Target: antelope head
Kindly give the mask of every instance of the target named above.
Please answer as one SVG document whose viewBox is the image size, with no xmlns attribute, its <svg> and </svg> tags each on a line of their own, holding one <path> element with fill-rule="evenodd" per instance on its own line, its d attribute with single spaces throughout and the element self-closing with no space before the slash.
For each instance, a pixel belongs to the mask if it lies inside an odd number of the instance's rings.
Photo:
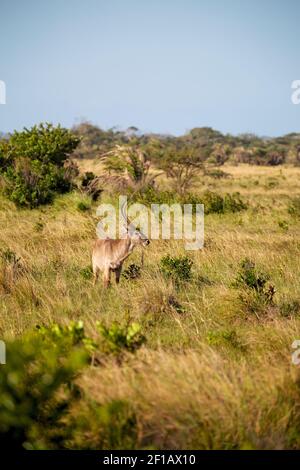
<svg viewBox="0 0 300 470">
<path fill-rule="evenodd" d="M 121 213 L 123 217 L 125 226 L 125 228 L 127 235 L 130 239 L 133 246 L 137 246 L 139 245 L 146 246 L 150 244 L 150 241 L 143 232 L 132 224 L 132 223 L 125 212 L 124 203 L 121 208 Z"/>
</svg>

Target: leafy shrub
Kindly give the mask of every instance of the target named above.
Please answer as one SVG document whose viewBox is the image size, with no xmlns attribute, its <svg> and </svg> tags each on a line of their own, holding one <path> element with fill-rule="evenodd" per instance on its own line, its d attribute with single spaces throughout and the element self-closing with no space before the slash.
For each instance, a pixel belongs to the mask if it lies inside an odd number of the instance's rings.
<svg viewBox="0 0 300 470">
<path fill-rule="evenodd" d="M 215 213 L 224 213 L 223 197 L 211 191 L 206 191 L 203 196 L 202 195 L 201 201 L 204 205 L 204 210 L 206 214 Z"/>
<path fill-rule="evenodd" d="M 99 338 L 95 341 L 86 336 L 82 321 L 77 321 L 65 326 L 53 324 L 48 327 L 38 326 L 36 331 L 29 333 L 18 340 L 6 343 L 8 362 L 1 370 L 0 383 L 1 402 L 0 407 L 0 436 L 2 445 L 17 449 L 50 449 L 74 447 L 78 444 L 80 449 L 87 441 L 81 437 L 91 431 L 92 438 L 88 448 L 134 448 L 136 440 L 136 420 L 134 412 L 127 402 L 114 400 L 103 405 L 81 400 L 82 396 L 75 380 L 97 349 L 102 353 L 116 355 L 119 359 L 124 352 L 133 353 L 144 343 L 145 339 L 138 324 L 129 322 L 123 327 L 117 324 L 107 327 L 98 324 Z M 83 415 L 74 414 L 74 410 L 84 410 Z"/>
<path fill-rule="evenodd" d="M 230 194 L 226 194 L 224 197 L 214 192 L 210 191 L 206 191 L 200 200 L 204 205 L 204 210 L 206 214 L 215 213 L 222 213 L 233 212 L 233 213 L 241 211 L 247 209 L 247 205 L 241 198 L 239 193 Z"/>
<path fill-rule="evenodd" d="M 230 212 L 233 213 L 242 211 L 247 209 L 247 205 L 241 198 L 241 197 L 239 193 L 235 193 L 233 194 L 226 194 L 223 199 L 223 207 L 224 213 Z"/>
<path fill-rule="evenodd" d="M 15 131 L 10 137 L 9 141 L 4 143 L 4 157 L 15 160 L 19 158 L 28 158 L 31 160 L 37 160 L 44 163 L 50 163 L 62 167 L 68 155 L 70 155 L 74 149 L 78 144 L 80 139 L 73 134 L 67 129 L 63 128 L 60 126 L 55 127 L 50 123 L 42 124 L 35 126 L 30 129 L 24 128 L 24 130 L 20 132 Z M 3 150 L 2 145 L 0 150 Z"/>
<path fill-rule="evenodd" d="M 79 143 L 79 139 L 66 129 L 59 126 L 55 128 L 50 124 L 41 124 L 30 129 L 25 129 L 21 132 L 15 131 L 6 142 L 0 141 L 0 170 L 4 183 L 4 194 L 18 206 L 32 208 L 51 202 L 55 194 L 68 192 L 72 187 L 72 181 L 76 173 L 77 166 L 73 163 L 67 163 L 68 156 Z"/>
<path fill-rule="evenodd" d="M 271 284 L 266 284 L 269 279 L 268 274 L 258 270 L 253 262 L 247 258 L 246 258 L 240 262 L 240 269 L 234 282 L 234 287 L 244 287 L 247 292 L 241 292 L 240 298 L 247 310 L 257 315 L 257 312 L 264 311 L 266 306 L 273 304 L 273 299 L 277 289 Z"/>
<path fill-rule="evenodd" d="M 52 202 L 55 192 L 62 193 L 69 191 L 71 188 L 71 182 L 64 178 L 64 168 L 58 168 L 51 163 L 45 164 L 36 160 L 31 162 L 28 160 L 20 159 L 4 172 L 4 179 L 5 183 L 4 190 L 5 195 L 18 206 L 33 208 L 39 205 Z"/>
<path fill-rule="evenodd" d="M 119 355 L 125 352 L 129 352 L 133 353 L 142 346 L 145 342 L 145 336 L 141 332 L 141 326 L 137 323 L 128 323 L 124 326 L 121 325 L 115 322 L 110 327 L 106 327 L 106 326 L 100 323 L 97 324 L 97 329 L 100 333 L 102 337 L 102 350 L 106 353 L 110 353 L 115 355 Z"/>
<path fill-rule="evenodd" d="M 124 270 L 122 274 L 123 275 L 125 279 L 130 280 L 136 279 L 140 277 L 141 273 L 141 267 L 135 264 L 130 264 L 127 269 Z"/>
<path fill-rule="evenodd" d="M 191 269 L 193 264 L 193 262 L 190 258 L 186 256 L 178 257 L 172 257 L 168 255 L 160 259 L 160 270 L 165 276 L 170 278 L 176 282 L 183 281 L 188 281 L 192 278 L 192 273 Z"/>
<path fill-rule="evenodd" d="M 85 335 L 84 325 L 82 321 L 75 322 L 71 322 L 68 326 L 63 326 L 55 323 L 47 327 L 38 325 L 37 328 L 39 333 L 46 343 L 51 346 L 59 345 L 62 351 L 66 352 L 70 350 L 75 346 L 79 346 L 84 348 L 88 352 L 92 352 L 96 349 L 97 345 L 93 340 Z"/>
<path fill-rule="evenodd" d="M 93 277 L 93 273 L 92 268 L 90 265 L 86 267 L 81 269 L 80 272 L 81 276 L 85 279 L 88 280 L 92 278 Z"/>
<path fill-rule="evenodd" d="M 191 204 L 195 207 L 198 204 L 204 204 L 204 209 L 206 214 L 215 213 L 220 213 L 238 212 L 247 209 L 247 204 L 242 199 L 239 193 L 227 194 L 223 196 L 211 191 L 205 191 L 202 195 L 198 195 L 191 193 L 185 193 L 181 195 L 172 191 L 161 191 L 151 186 L 149 186 L 139 192 L 132 193 L 132 200 L 146 205 L 157 204 L 166 204 L 171 205 L 176 203 L 181 205 L 186 204 Z"/>
<path fill-rule="evenodd" d="M 70 386 L 81 368 L 86 362 L 86 354 L 79 348 L 63 349 L 63 340 L 50 342 L 37 333 L 32 333 L 21 339 L 7 343 L 7 364 L 1 369 L 0 384 L 1 403 L 0 408 L 0 436 L 2 445 L 17 449 L 25 448 L 32 449 L 61 447 L 68 431 L 63 424 L 63 419 L 67 414 L 70 407 L 76 398 L 75 389 Z"/>
<path fill-rule="evenodd" d="M 91 206 L 88 202 L 84 201 L 79 201 L 77 205 L 77 209 L 82 212 L 86 212 L 86 211 L 90 210 Z"/>
<path fill-rule="evenodd" d="M 176 204 L 194 204 L 201 203 L 200 199 L 197 195 L 190 193 L 185 193 L 181 195 L 173 191 L 165 190 L 159 190 L 153 186 L 147 186 L 142 190 L 132 193 L 132 200 L 146 205 L 157 204 L 165 204 L 169 205 Z"/>
<path fill-rule="evenodd" d="M 125 325 L 121 325 L 114 321 L 109 327 L 97 321 L 96 328 L 99 335 L 93 340 L 85 334 L 84 326 L 82 321 L 72 322 L 68 326 L 63 326 L 56 323 L 46 327 L 42 326 L 37 326 L 39 333 L 45 342 L 50 346 L 59 345 L 62 351 L 68 352 L 75 346 L 81 347 L 84 350 L 91 356 L 95 352 L 102 354 L 112 354 L 120 355 L 125 351 L 133 353 L 145 343 L 145 338 L 141 331 L 141 326 L 137 323 L 128 321 Z"/>
<path fill-rule="evenodd" d="M 295 217 L 300 217 L 300 197 L 296 197 L 292 199 L 291 200 L 288 206 L 288 210 L 289 214 Z"/>
<path fill-rule="evenodd" d="M 289 228 L 289 226 L 287 222 L 288 221 L 283 220 L 279 220 L 278 223 L 279 229 L 280 227 L 283 231 L 287 232 Z"/>
<path fill-rule="evenodd" d="M 237 285 L 245 286 L 252 289 L 256 290 L 258 292 L 262 292 L 265 288 L 266 284 L 269 279 L 269 275 L 263 272 L 257 270 L 254 262 L 247 258 L 246 258 L 241 261 L 240 265 L 240 269 L 237 276 L 236 281 Z"/>
<path fill-rule="evenodd" d="M 142 203 L 146 205 L 157 204 L 168 204 L 179 203 L 180 199 L 176 192 L 170 191 L 163 191 L 159 190 L 152 185 L 148 185 L 138 191 L 133 191 L 133 190 L 129 193 L 133 201 L 133 202 L 137 202 Z"/>
<path fill-rule="evenodd" d="M 92 402 L 80 407 L 78 416 L 71 418 L 70 427 L 74 430 L 71 442 L 70 442 L 72 449 L 105 450 L 110 450 L 121 449 L 128 450 L 137 448 L 138 435 L 137 420 L 135 413 L 131 405 L 126 400 L 113 400 L 103 404 Z"/>
</svg>

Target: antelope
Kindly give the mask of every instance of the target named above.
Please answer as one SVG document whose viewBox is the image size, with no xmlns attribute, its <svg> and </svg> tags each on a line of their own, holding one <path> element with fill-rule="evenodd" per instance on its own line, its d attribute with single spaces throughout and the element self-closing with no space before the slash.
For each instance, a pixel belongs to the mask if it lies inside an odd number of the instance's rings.
<svg viewBox="0 0 300 470">
<path fill-rule="evenodd" d="M 105 239 L 98 239 L 94 242 L 92 254 L 92 266 L 94 278 L 94 286 L 98 279 L 100 270 L 103 274 L 104 287 L 108 288 L 111 281 L 111 273 L 114 272 L 116 284 L 119 283 L 124 261 L 128 258 L 136 246 L 146 246 L 150 244 L 149 239 L 139 230 L 135 227 L 125 215 L 122 206 L 121 211 L 125 221 L 126 237 L 121 239 L 112 239 L 108 237 Z"/>
</svg>

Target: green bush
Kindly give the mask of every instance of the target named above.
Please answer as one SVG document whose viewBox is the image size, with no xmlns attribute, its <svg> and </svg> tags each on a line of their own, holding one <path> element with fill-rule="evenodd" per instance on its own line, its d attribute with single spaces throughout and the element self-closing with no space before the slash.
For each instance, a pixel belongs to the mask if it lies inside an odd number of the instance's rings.
<svg viewBox="0 0 300 470">
<path fill-rule="evenodd" d="M 130 190 L 129 194 L 133 202 L 138 202 L 146 205 L 157 204 L 171 204 L 180 202 L 180 198 L 175 192 L 171 191 L 163 191 L 159 190 L 151 185 L 149 185 L 138 191 Z"/>
<path fill-rule="evenodd" d="M 39 333 L 47 345 L 52 346 L 59 345 L 60 349 L 66 353 L 76 347 L 82 348 L 91 358 L 96 351 L 100 357 L 107 354 L 113 354 L 121 356 L 123 352 L 134 352 L 145 343 L 145 338 L 141 331 L 141 327 L 138 323 L 127 321 L 125 325 L 121 325 L 114 321 L 109 327 L 99 322 L 96 323 L 96 329 L 99 334 L 95 339 L 92 339 L 85 334 L 84 326 L 82 321 L 72 322 L 66 326 L 59 325 L 55 323 L 47 327 L 41 326 L 37 326 Z"/>
<path fill-rule="evenodd" d="M 99 404 L 93 401 L 86 404 L 80 407 L 78 416 L 71 418 L 70 426 L 73 430 L 70 446 L 73 449 L 98 450 L 113 450 L 121 449 L 125 450 L 136 449 L 138 445 L 138 431 L 136 415 L 131 404 L 124 400 L 112 400 L 104 404 Z"/>
<path fill-rule="evenodd" d="M 257 269 L 255 263 L 246 258 L 241 261 L 239 270 L 233 285 L 236 287 L 240 287 L 244 288 L 244 292 L 241 292 L 240 299 L 247 310 L 257 315 L 258 312 L 264 311 L 266 306 L 273 305 L 273 299 L 277 289 L 271 284 L 266 284 L 269 279 L 269 275 L 266 273 Z"/>
<path fill-rule="evenodd" d="M 205 214 L 216 213 L 224 213 L 224 209 L 223 200 L 222 196 L 221 196 L 216 193 L 210 191 L 206 191 L 202 197 L 200 202 L 204 204 L 204 208 Z"/>
<path fill-rule="evenodd" d="M 16 131 L 10 136 L 9 140 L 4 142 L 4 146 L 1 145 L 0 156 L 2 151 L 4 155 L 9 161 L 21 158 L 27 158 L 31 161 L 36 160 L 46 164 L 50 163 L 62 167 L 65 161 L 79 143 L 80 139 L 67 129 L 63 128 L 59 125 L 56 127 L 49 123 L 43 124 L 42 122 L 39 126 L 34 126 L 30 129 L 25 128 L 20 132 Z"/>
<path fill-rule="evenodd" d="M 240 194 L 238 193 L 234 193 L 232 194 L 227 194 L 224 196 L 223 203 L 224 213 L 230 212 L 231 213 L 239 212 L 247 209 L 247 205 L 241 198 Z"/>
<path fill-rule="evenodd" d="M 266 284 L 269 279 L 269 275 L 266 273 L 257 270 L 254 262 L 247 258 L 246 258 L 241 261 L 240 265 L 240 269 L 237 275 L 236 280 L 237 285 L 245 286 L 252 289 L 256 290 L 258 292 L 262 292 L 265 288 Z"/>
<path fill-rule="evenodd" d="M 141 326 L 137 323 L 128 323 L 124 326 L 121 325 L 115 322 L 115 323 L 108 327 L 100 323 L 97 324 L 97 329 L 100 333 L 102 337 L 102 341 L 100 344 L 102 351 L 109 354 L 119 355 L 125 352 L 129 352 L 133 353 L 142 346 L 145 342 L 145 338 L 141 331 Z"/>
<path fill-rule="evenodd" d="M 37 333 L 31 333 L 19 340 L 7 343 L 6 354 L 8 359 L 6 365 L 1 366 L 0 387 L 1 402 L 0 407 L 0 438 L 3 446 L 18 449 L 24 448 L 28 449 L 53 448 L 63 447 L 63 443 L 68 435 L 68 431 L 63 421 L 73 403 L 77 398 L 76 389 L 72 385 L 75 378 L 87 359 L 86 353 L 80 347 L 67 348 L 63 347 L 64 341 L 62 337 L 59 341 L 48 341 L 41 335 Z"/>
<path fill-rule="evenodd" d="M 86 267 L 81 269 L 80 272 L 81 276 L 85 279 L 88 280 L 92 278 L 93 277 L 93 273 L 92 268 L 90 265 Z"/>
<path fill-rule="evenodd" d="M 289 226 L 286 220 L 279 220 L 278 223 L 279 228 L 280 228 L 285 232 L 287 232 L 289 230 Z"/>
<path fill-rule="evenodd" d="M 72 187 L 71 181 L 65 178 L 64 169 L 59 168 L 52 164 L 45 164 L 35 160 L 31 162 L 22 158 L 13 166 L 8 168 L 4 175 L 5 186 L 4 187 L 4 194 L 18 206 L 32 208 L 52 202 L 54 197 L 55 193 L 64 193 L 69 191 Z"/>
<path fill-rule="evenodd" d="M 25 129 L 21 132 L 15 131 L 10 137 L 8 141 L 0 141 L 0 171 L 4 184 L 4 194 L 18 206 L 32 208 L 51 202 L 55 194 L 68 192 L 72 187 L 72 182 L 77 173 L 77 167 L 73 164 L 67 164 L 67 158 L 79 143 L 79 139 L 66 129 L 59 126 L 55 128 L 50 124 L 41 124 L 30 129 Z"/>
<path fill-rule="evenodd" d="M 232 212 L 238 212 L 247 209 L 247 204 L 242 199 L 239 193 L 227 194 L 223 196 L 211 191 L 206 191 L 201 195 L 197 195 L 193 193 L 187 193 L 180 195 L 173 191 L 160 191 L 152 186 L 148 186 L 142 190 L 132 193 L 131 197 L 134 202 L 138 202 L 146 205 L 157 204 L 166 204 L 171 205 L 175 203 L 182 204 L 192 204 L 194 207 L 197 204 L 204 204 L 204 208 L 205 214 L 218 213 L 220 214 Z"/>
<path fill-rule="evenodd" d="M 146 341 L 139 324 L 128 322 L 124 327 L 115 323 L 108 327 L 98 324 L 97 329 L 100 334 L 95 341 L 86 336 L 83 323 L 79 321 L 65 326 L 54 324 L 47 326 L 38 326 L 36 330 L 23 336 L 21 340 L 14 340 L 6 344 L 7 364 L 1 366 L 0 385 L 0 437 L 2 445 L 14 449 L 64 449 L 69 447 L 110 449 L 123 448 L 134 448 L 137 439 L 136 416 L 126 401 L 112 401 L 102 405 L 83 399 L 81 391 L 75 380 L 97 351 L 102 355 L 112 355 L 121 359 L 124 352 L 133 353 Z M 88 431 L 92 434 L 91 442 L 85 442 Z"/>
<path fill-rule="evenodd" d="M 222 214 L 223 213 L 233 213 L 241 211 L 247 209 L 247 205 L 241 198 L 240 193 L 227 194 L 223 196 L 211 191 L 206 191 L 200 199 L 200 202 L 204 204 L 204 210 L 205 214 L 216 213 Z"/>
<path fill-rule="evenodd" d="M 68 326 L 63 326 L 55 323 L 47 327 L 43 326 L 37 326 L 38 331 L 41 336 L 47 345 L 53 347 L 59 345 L 60 349 L 65 352 L 69 352 L 74 346 L 80 346 L 89 353 L 95 351 L 97 347 L 97 343 L 90 338 L 85 335 L 84 326 L 82 321 L 75 322 L 71 322 Z"/>
<path fill-rule="evenodd" d="M 188 281 L 192 278 L 192 273 L 191 269 L 193 264 L 193 262 L 190 258 L 186 256 L 178 257 L 172 257 L 168 255 L 160 259 L 160 270 L 166 277 L 170 278 L 176 282 L 184 281 Z"/>
<path fill-rule="evenodd" d="M 141 267 L 135 264 L 130 264 L 127 269 L 124 270 L 122 274 L 123 275 L 125 279 L 130 280 L 136 279 L 140 277 L 141 275 Z"/>
<path fill-rule="evenodd" d="M 89 203 L 85 201 L 79 201 L 77 205 L 77 209 L 82 212 L 86 212 L 86 211 L 90 210 L 91 206 L 90 203 Z"/>
</svg>

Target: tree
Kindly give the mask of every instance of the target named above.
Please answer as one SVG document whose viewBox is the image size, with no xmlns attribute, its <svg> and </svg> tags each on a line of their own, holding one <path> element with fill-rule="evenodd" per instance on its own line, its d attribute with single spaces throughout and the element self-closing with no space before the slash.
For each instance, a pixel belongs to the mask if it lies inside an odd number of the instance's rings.
<svg viewBox="0 0 300 470">
<path fill-rule="evenodd" d="M 204 169 L 205 154 L 201 149 L 189 148 L 184 145 L 178 146 L 170 146 L 167 150 L 163 152 L 159 161 L 158 159 L 160 168 L 164 170 L 167 176 L 173 179 L 173 185 L 175 190 L 180 194 L 184 194 L 190 186 L 194 183 L 195 177 L 199 174 L 199 170 Z"/>
<path fill-rule="evenodd" d="M 99 155 L 104 153 L 111 149 L 116 143 L 121 143 L 126 141 L 124 133 L 120 132 L 113 128 L 106 131 L 89 122 L 82 122 L 78 125 L 72 128 L 74 134 L 80 138 L 80 143 L 76 149 L 74 153 L 74 157 L 81 159 L 85 158 L 92 159 L 99 157 Z"/>
<path fill-rule="evenodd" d="M 253 149 L 253 160 L 251 163 L 259 165 L 266 165 L 275 166 L 284 163 L 285 159 L 285 155 L 286 153 L 284 148 L 275 145 L 270 145 L 268 146 L 263 146 L 257 147 Z"/>
<path fill-rule="evenodd" d="M 218 166 L 220 166 L 224 164 L 229 158 L 231 154 L 231 147 L 227 144 L 215 143 L 210 154 L 209 161 L 214 164 Z"/>
<path fill-rule="evenodd" d="M 150 175 L 149 173 L 151 164 L 148 153 L 139 146 L 137 142 L 134 140 L 128 144 L 122 145 L 116 145 L 113 150 L 102 156 L 106 172 L 110 175 L 118 175 L 130 185 L 136 189 L 140 189 L 152 183 L 158 175 Z"/>
</svg>

